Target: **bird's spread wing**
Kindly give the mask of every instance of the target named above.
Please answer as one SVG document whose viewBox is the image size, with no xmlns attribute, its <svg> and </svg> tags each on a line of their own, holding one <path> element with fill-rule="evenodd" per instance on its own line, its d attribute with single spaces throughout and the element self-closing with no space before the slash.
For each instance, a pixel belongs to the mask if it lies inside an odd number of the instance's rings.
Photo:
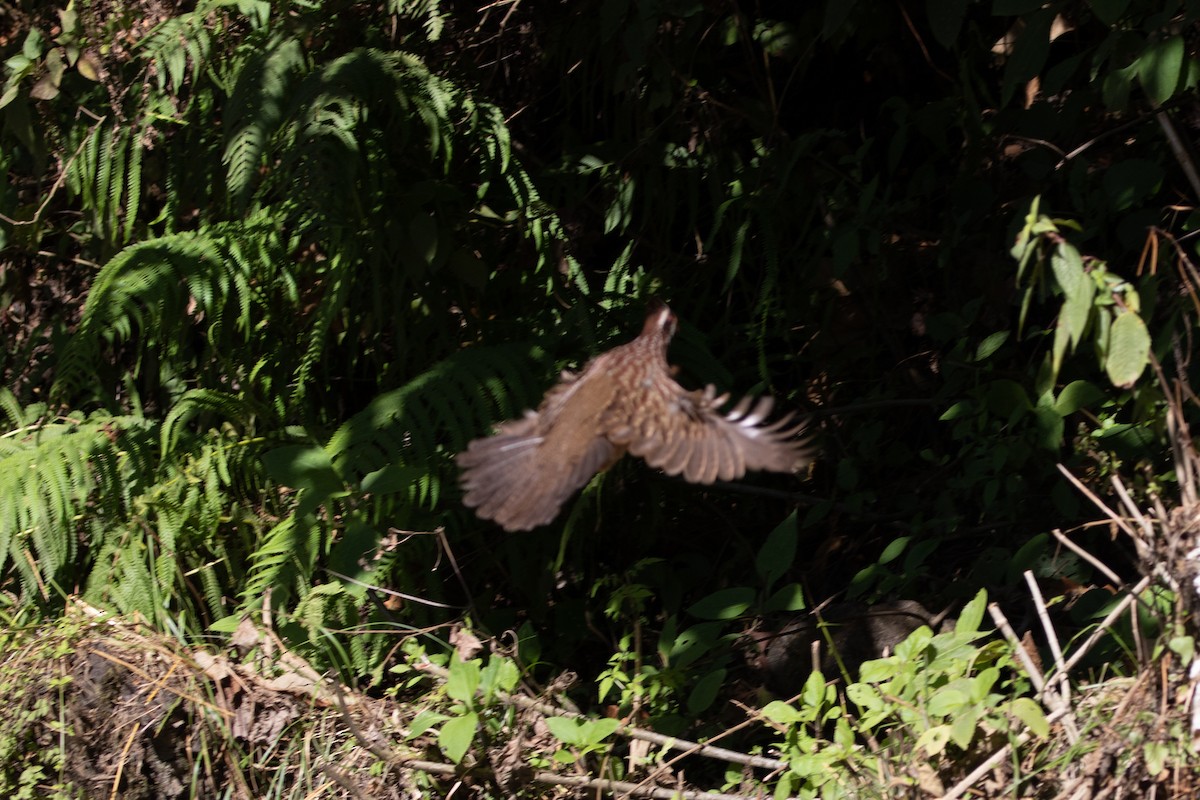
<svg viewBox="0 0 1200 800">
<path fill-rule="evenodd" d="M 559 383 L 549 391 L 537 411 L 527 411 L 524 417 L 500 425 L 493 436 L 472 441 L 456 460 L 462 470 L 460 481 L 464 494 L 463 503 L 485 519 L 492 519 L 507 530 L 528 530 L 553 521 L 565 500 L 625 452 L 598 432 L 595 421 L 611 398 L 611 390 L 595 386 L 589 391 L 579 392 L 582 382 L 576 374 L 564 373 Z"/>
<path fill-rule="evenodd" d="M 762 424 L 774 406 L 771 397 L 745 398 L 726 414 L 718 412 L 728 399 L 728 394 L 719 396 L 711 384 L 702 392 L 680 392 L 669 401 L 674 408 L 662 418 L 631 419 L 615 425 L 608 437 L 618 444 L 627 445 L 629 451 L 670 475 L 681 475 L 689 482 L 707 484 L 719 480 L 732 480 L 742 477 L 747 470 L 794 471 L 810 460 L 808 441 L 797 437 L 804 425 L 795 423 L 790 415 L 768 425 Z"/>
</svg>

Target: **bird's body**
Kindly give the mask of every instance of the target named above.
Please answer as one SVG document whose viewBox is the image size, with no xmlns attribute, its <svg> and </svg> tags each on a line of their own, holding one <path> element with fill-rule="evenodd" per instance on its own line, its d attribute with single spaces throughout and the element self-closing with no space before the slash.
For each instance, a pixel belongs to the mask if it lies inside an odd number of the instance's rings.
<svg viewBox="0 0 1200 800">
<path fill-rule="evenodd" d="M 729 395 L 718 396 L 711 385 L 701 392 L 689 392 L 672 379 L 665 352 L 677 322 L 669 308 L 659 303 L 651 309 L 639 337 L 593 358 L 578 375 L 564 372 L 560 382 L 548 392 L 537 410 L 499 426 L 495 435 L 473 441 L 456 459 L 463 472 L 464 504 L 509 530 L 527 530 L 552 521 L 570 495 L 629 451 L 652 466 L 695 483 L 738 479 L 749 469 L 791 472 L 808 461 L 808 448 L 795 437 L 802 426 L 788 427 L 790 416 L 768 426 L 760 426 L 774 403 L 767 397 L 752 405 L 748 397 L 723 417 L 718 411 Z"/>
</svg>

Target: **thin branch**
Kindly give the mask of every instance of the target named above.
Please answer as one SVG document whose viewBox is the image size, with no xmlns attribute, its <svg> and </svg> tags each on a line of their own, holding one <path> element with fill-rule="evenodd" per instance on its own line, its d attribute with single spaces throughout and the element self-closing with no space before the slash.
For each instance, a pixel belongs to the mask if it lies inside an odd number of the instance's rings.
<svg viewBox="0 0 1200 800">
<path fill-rule="evenodd" d="M 1032 571 L 1026 570 L 1024 575 L 1040 621 L 1054 657 L 1057 671 L 1052 677 L 1046 688 L 1052 683 L 1057 683 L 1061 706 L 1065 710 L 1070 708 L 1070 684 L 1062 650 L 1057 634 L 1050 620 L 1044 599 Z M 1074 720 L 1067 716 L 1064 720 L 1064 729 L 1071 744 L 1075 744 L 1079 737 L 1079 732 Z"/>
<path fill-rule="evenodd" d="M 1123 582 L 1119 576 L 1096 557 L 1077 544 L 1056 528 L 1052 532 L 1056 539 L 1064 546 L 1082 558 L 1101 572 L 1112 581 L 1115 585 L 1119 585 Z"/>
</svg>

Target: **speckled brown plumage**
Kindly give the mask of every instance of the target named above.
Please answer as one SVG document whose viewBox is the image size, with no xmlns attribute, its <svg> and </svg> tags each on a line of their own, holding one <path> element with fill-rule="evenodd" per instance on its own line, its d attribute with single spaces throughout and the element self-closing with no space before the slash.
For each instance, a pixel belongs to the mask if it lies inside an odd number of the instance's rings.
<svg viewBox="0 0 1200 800">
<path fill-rule="evenodd" d="M 501 424 L 493 436 L 474 440 L 458 458 L 465 505 L 509 530 L 528 530 L 552 521 L 568 497 L 628 452 L 643 459 L 652 466 L 696 484 L 741 478 L 747 470 L 793 472 L 811 460 L 810 449 L 798 435 L 804 425 L 794 425 L 790 414 L 769 425 L 762 425 L 774 405 L 771 398 L 745 398 L 726 414 L 718 413 L 730 395 L 717 395 L 713 385 L 701 391 L 687 391 L 673 380 L 666 358 L 667 346 L 675 330 L 677 320 L 665 303 L 652 306 L 638 338 L 593 358 L 579 374 L 564 372 L 559 383 L 547 392 L 537 411 L 527 411 L 524 417 Z"/>
</svg>

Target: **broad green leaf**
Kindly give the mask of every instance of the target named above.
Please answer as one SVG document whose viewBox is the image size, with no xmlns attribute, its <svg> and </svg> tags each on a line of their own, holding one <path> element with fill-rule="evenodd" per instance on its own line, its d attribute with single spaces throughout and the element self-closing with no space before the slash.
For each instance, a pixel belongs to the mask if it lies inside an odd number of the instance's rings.
<svg viewBox="0 0 1200 800">
<path fill-rule="evenodd" d="M 972 702 L 981 703 L 985 702 L 1000 676 L 1000 672 L 997 667 L 993 666 L 981 670 L 977 676 L 971 680 L 969 686 L 970 697 Z"/>
<path fill-rule="evenodd" d="M 698 681 L 689 696 L 687 702 L 688 712 L 693 715 L 698 715 L 705 711 L 711 706 L 723 684 L 727 673 L 726 669 L 717 669 L 710 672 Z"/>
<path fill-rule="evenodd" d="M 956 633 L 963 634 L 973 634 L 979 631 L 987 605 L 987 594 L 986 590 L 981 589 L 970 602 L 966 604 L 958 616 L 955 626 Z"/>
<path fill-rule="evenodd" d="M 964 400 L 955 403 L 949 408 L 939 417 L 939 421 L 950 421 L 974 413 L 974 406 L 970 401 Z"/>
<path fill-rule="evenodd" d="M 1177 35 L 1160 42 L 1155 42 L 1142 53 L 1136 62 L 1139 81 L 1156 106 L 1160 105 L 1170 99 L 1175 93 L 1181 79 L 1185 53 L 1185 44 L 1182 36 Z"/>
<path fill-rule="evenodd" d="M 933 696 L 928 700 L 927 709 L 930 714 L 943 717 L 953 714 L 959 710 L 968 703 L 969 699 L 966 693 L 960 689 L 949 687 L 945 687 L 935 692 Z"/>
<path fill-rule="evenodd" d="M 756 558 L 756 569 L 766 588 L 770 589 L 778 578 L 784 574 L 793 564 L 797 547 L 798 536 L 796 512 L 792 511 L 768 536 Z"/>
<path fill-rule="evenodd" d="M 965 17 L 966 10 L 972 0 L 926 0 L 926 12 L 932 32 L 939 44 L 948 49 L 955 43 Z"/>
<path fill-rule="evenodd" d="M 1080 409 L 1096 403 L 1105 398 L 1105 393 L 1095 385 L 1085 380 L 1076 380 L 1067 385 L 1059 394 L 1054 404 L 1054 411 L 1064 418 Z"/>
<path fill-rule="evenodd" d="M 1137 61 L 1127 67 L 1112 71 L 1105 76 L 1102 87 L 1102 96 L 1105 106 L 1111 111 L 1117 112 L 1124 111 L 1129 104 L 1129 99 L 1138 66 Z"/>
<path fill-rule="evenodd" d="M 920 655 L 930 644 L 933 638 L 933 633 L 929 627 L 923 625 L 912 633 L 895 648 L 895 657 L 903 661 L 911 661 L 917 659 Z"/>
<path fill-rule="evenodd" d="M 1037 737 L 1044 738 L 1049 735 L 1050 727 L 1045 715 L 1044 709 L 1032 699 L 1027 697 L 1016 698 L 1010 705 L 1009 710 L 1017 718 Z"/>
<path fill-rule="evenodd" d="M 406 738 L 411 740 L 421 735 L 449 718 L 447 715 L 426 709 L 419 712 L 414 717 L 408 727 L 408 731 Z"/>
<path fill-rule="evenodd" d="M 827 687 L 824 677 L 820 671 L 813 670 L 809 675 L 804 684 L 801 700 L 806 707 L 815 709 L 819 708 L 826 698 L 831 687 Z"/>
<path fill-rule="evenodd" d="M 923 750 L 931 756 L 939 755 L 944 749 L 950 738 L 950 725 L 938 725 L 924 731 L 917 739 L 916 746 L 918 750 Z"/>
<path fill-rule="evenodd" d="M 547 727 L 556 738 L 567 744 L 579 747 L 592 747 L 614 732 L 621 725 L 618 719 L 606 718 L 595 720 L 582 720 L 565 717 L 550 716 L 545 719 Z"/>
<path fill-rule="evenodd" d="M 753 604 L 755 591 L 748 587 L 731 587 L 713 593 L 695 603 L 688 609 L 689 613 L 702 619 L 736 619 Z"/>
<path fill-rule="evenodd" d="M 700 658 L 711 653 L 726 626 L 718 622 L 707 622 L 692 626 L 677 635 L 670 641 L 660 643 L 660 648 L 663 652 L 667 665 L 677 669 L 686 667 Z"/>
<path fill-rule="evenodd" d="M 1051 266 L 1056 282 L 1065 295 L 1070 298 L 1083 290 L 1083 286 L 1087 281 L 1081 257 L 1077 249 L 1068 243 L 1062 241 L 1051 256 Z"/>
<path fill-rule="evenodd" d="M 1008 379 L 1000 379 L 989 384 L 986 390 L 986 402 L 989 410 L 993 416 L 1007 420 L 1012 420 L 1018 417 L 1033 407 L 1023 386 L 1016 382 Z"/>
<path fill-rule="evenodd" d="M 911 540 L 911 536 L 902 536 L 897 538 L 888 544 L 878 558 L 878 564 L 887 564 L 901 556 Z"/>
<path fill-rule="evenodd" d="M 263 457 L 263 464 L 272 479 L 285 486 L 298 489 L 306 489 L 326 497 L 345 488 L 334 470 L 330 458 L 322 447 L 314 445 L 287 445 L 267 452 Z"/>
<path fill-rule="evenodd" d="M 1190 665 L 1195 655 L 1195 639 L 1190 636 L 1178 636 L 1173 638 L 1167 643 L 1170 650 L 1179 656 L 1184 666 Z"/>
<path fill-rule="evenodd" d="M 1064 315 L 1060 315 L 1055 327 L 1052 349 L 1051 378 L 1056 380 L 1062 364 L 1070 339 L 1069 327 Z"/>
<path fill-rule="evenodd" d="M 1060 317 L 1060 323 L 1065 324 L 1071 346 L 1076 347 L 1082 338 L 1093 312 L 1093 302 L 1095 295 L 1095 284 L 1085 277 L 1073 295 L 1068 296 L 1063 305 Z"/>
<path fill-rule="evenodd" d="M 1002 330 L 991 334 L 981 342 L 977 348 L 974 359 L 976 361 L 983 361 L 989 357 L 998 350 L 1009 337 L 1011 332 L 1007 330 Z"/>
<path fill-rule="evenodd" d="M 1037 434 L 1037 443 L 1045 449 L 1053 451 L 1062 446 L 1065 430 L 1065 423 L 1063 417 L 1051 407 L 1036 407 L 1034 412 Z"/>
<path fill-rule="evenodd" d="M 454 763 L 459 763 L 467 752 L 474 737 L 478 724 L 478 715 L 474 712 L 468 712 L 462 716 L 450 719 L 443 725 L 438 735 L 438 743 L 444 754 Z"/>
<path fill-rule="evenodd" d="M 1150 777 L 1154 778 L 1164 771 L 1166 763 L 1170 758 L 1170 749 L 1166 743 L 1157 741 L 1151 741 L 1143 744 L 1147 772 Z"/>
<path fill-rule="evenodd" d="M 963 709 L 952 719 L 950 727 L 950 738 L 961 750 L 967 750 L 978 729 L 979 714 L 976 708 Z"/>
<path fill-rule="evenodd" d="M 449 665 L 449 672 L 446 684 L 447 693 L 450 698 L 466 703 L 473 702 L 476 692 L 479 687 L 481 675 L 480 661 L 476 658 L 463 663 L 455 654 Z"/>
<path fill-rule="evenodd" d="M 798 583 L 793 582 L 784 585 L 773 594 L 764 602 L 762 610 L 765 613 L 783 611 L 798 611 L 806 608 L 807 604 L 802 586 Z"/>
<path fill-rule="evenodd" d="M 802 720 L 802 716 L 796 709 L 789 705 L 780 701 L 772 701 L 765 706 L 761 712 L 764 717 L 779 724 L 790 724 Z"/>
<path fill-rule="evenodd" d="M 1105 170 L 1102 179 L 1102 186 L 1114 210 L 1125 210 L 1144 202 L 1158 191 L 1164 175 L 1162 167 L 1149 159 L 1132 158 L 1115 163 Z"/>
<path fill-rule="evenodd" d="M 1149 362 L 1151 341 L 1144 322 L 1136 313 L 1125 311 L 1118 315 L 1111 327 L 1105 362 L 1106 373 L 1114 385 L 1120 388 L 1129 388 L 1136 382 Z"/>
<path fill-rule="evenodd" d="M 504 657 L 493 656 L 482 670 L 480 674 L 480 688 L 486 698 L 491 698 L 497 690 L 504 692 L 509 692 L 516 686 L 521 674 L 513 661 Z"/>
</svg>

